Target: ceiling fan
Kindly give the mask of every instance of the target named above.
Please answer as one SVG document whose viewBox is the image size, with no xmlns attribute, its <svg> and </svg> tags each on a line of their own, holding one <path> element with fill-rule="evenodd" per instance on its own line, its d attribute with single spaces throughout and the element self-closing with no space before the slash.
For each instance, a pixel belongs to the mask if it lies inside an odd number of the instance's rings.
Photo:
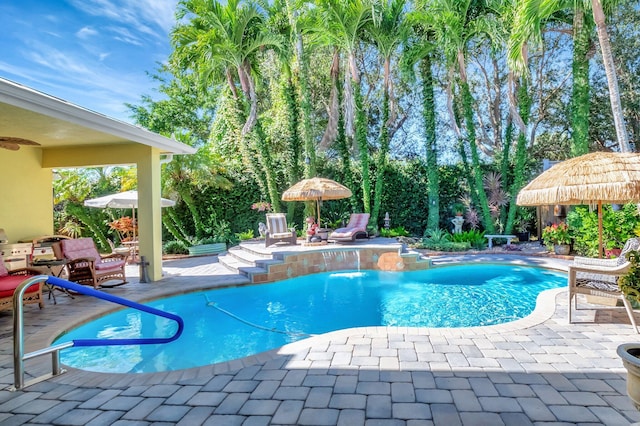
<svg viewBox="0 0 640 426">
<path fill-rule="evenodd" d="M 36 142 L 26 139 L 14 137 L 0 136 L 0 148 L 8 149 L 9 150 L 16 151 L 20 149 L 20 145 L 39 146 L 41 145 Z"/>
</svg>

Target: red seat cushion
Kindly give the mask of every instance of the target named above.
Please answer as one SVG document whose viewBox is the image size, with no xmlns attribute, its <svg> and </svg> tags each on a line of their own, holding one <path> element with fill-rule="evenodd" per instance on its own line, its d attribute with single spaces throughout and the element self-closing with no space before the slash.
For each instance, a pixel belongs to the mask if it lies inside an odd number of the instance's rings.
<svg viewBox="0 0 640 426">
<path fill-rule="evenodd" d="M 31 276 L 23 275 L 17 275 L 13 276 L 9 275 L 8 276 L 0 277 L 0 298 L 11 297 L 18 285 Z M 27 293 L 34 292 L 38 292 L 38 285 L 31 285 L 26 291 Z"/>
</svg>

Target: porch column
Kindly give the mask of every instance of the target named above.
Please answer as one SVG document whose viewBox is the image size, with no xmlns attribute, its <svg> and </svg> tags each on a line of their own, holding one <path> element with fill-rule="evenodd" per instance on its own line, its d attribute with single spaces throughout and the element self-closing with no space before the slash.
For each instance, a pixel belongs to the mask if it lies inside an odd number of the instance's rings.
<svg viewBox="0 0 640 426">
<path fill-rule="evenodd" d="M 144 256 L 149 263 L 148 270 L 148 276 L 151 281 L 159 281 L 162 277 L 162 237 L 161 200 L 161 180 L 160 151 L 148 146 L 148 155 L 142 156 L 137 163 L 138 193 L 138 202 L 139 206 L 138 214 L 139 250 L 140 256 Z"/>
</svg>

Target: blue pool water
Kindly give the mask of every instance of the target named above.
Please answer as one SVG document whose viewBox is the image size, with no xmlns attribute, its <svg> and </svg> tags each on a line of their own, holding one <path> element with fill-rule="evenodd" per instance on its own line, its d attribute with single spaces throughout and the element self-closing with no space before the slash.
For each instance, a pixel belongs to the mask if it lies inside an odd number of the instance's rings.
<svg viewBox="0 0 640 426">
<path fill-rule="evenodd" d="M 66 349 L 61 352 L 61 362 L 72 367 L 101 372 L 151 372 L 177 370 L 231 360 L 258 353 L 316 334 L 359 326 L 460 327 L 500 324 L 525 317 L 533 311 L 537 296 L 541 291 L 566 285 L 566 275 L 544 269 L 506 265 L 485 264 L 444 267 L 410 272 L 353 271 L 316 274 L 263 285 L 227 288 L 187 294 L 153 301 L 148 305 L 182 316 L 186 328 L 180 339 L 167 345 L 117 346 Z M 172 321 L 130 309 L 103 316 L 60 337 L 57 342 L 83 338 L 111 338 L 166 337 L 173 334 L 177 325 Z"/>
</svg>

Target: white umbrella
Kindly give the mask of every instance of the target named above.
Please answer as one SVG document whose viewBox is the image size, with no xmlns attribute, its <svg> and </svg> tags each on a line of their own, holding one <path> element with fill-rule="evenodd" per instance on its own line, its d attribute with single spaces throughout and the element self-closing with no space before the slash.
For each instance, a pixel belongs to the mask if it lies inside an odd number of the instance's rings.
<svg viewBox="0 0 640 426">
<path fill-rule="evenodd" d="M 84 201 L 84 205 L 88 207 L 101 208 L 131 208 L 132 210 L 133 221 L 135 224 L 135 210 L 138 206 L 138 192 L 135 190 L 128 191 L 112 194 Z M 160 197 L 161 207 L 170 207 L 175 205 L 175 201 L 169 199 L 161 198 Z M 133 237 L 135 240 L 135 233 Z"/>
<path fill-rule="evenodd" d="M 83 201 L 85 206 L 99 208 L 138 208 L 138 192 L 134 190 L 127 191 L 113 194 Z M 175 201 L 169 199 L 161 198 L 161 207 L 170 207 L 175 205 Z"/>
</svg>

